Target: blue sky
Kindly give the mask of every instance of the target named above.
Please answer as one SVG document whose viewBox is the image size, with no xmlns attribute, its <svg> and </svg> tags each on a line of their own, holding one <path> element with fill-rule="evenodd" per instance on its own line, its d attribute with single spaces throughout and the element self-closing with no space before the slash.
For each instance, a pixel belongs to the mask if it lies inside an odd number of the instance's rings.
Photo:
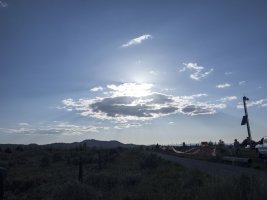
<svg viewBox="0 0 267 200">
<path fill-rule="evenodd" d="M 235 138 L 242 140 L 247 137 L 246 127 L 240 125 L 243 114 L 242 99 L 244 95 L 249 96 L 248 108 L 253 139 L 257 140 L 266 135 L 267 125 L 265 121 L 267 114 L 266 74 L 267 50 L 267 3 L 262 0 L 250 1 L 246 0 L 234 1 L 226 0 L 222 1 L 194 0 L 165 1 L 161 0 L 141 1 L 90 1 L 80 0 L 74 1 L 64 0 L 0 0 L 0 143 L 43 143 L 80 141 L 85 139 L 116 140 L 126 143 L 147 144 L 159 143 L 166 144 L 193 143 L 203 141 L 217 141 L 221 139 L 231 143 Z"/>
</svg>

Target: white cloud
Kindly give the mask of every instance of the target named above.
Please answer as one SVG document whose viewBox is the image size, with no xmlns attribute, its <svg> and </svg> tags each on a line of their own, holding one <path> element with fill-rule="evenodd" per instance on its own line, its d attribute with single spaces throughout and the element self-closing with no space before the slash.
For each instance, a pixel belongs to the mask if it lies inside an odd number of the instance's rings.
<svg viewBox="0 0 267 200">
<path fill-rule="evenodd" d="M 125 44 L 122 45 L 122 47 L 128 47 L 133 45 L 140 44 L 145 40 L 153 38 L 152 37 L 152 36 L 148 34 L 144 35 L 143 35 L 133 39 L 129 41 Z"/>
<path fill-rule="evenodd" d="M 181 67 L 183 68 L 179 68 L 179 72 L 183 72 L 186 71 L 186 67 Z"/>
<path fill-rule="evenodd" d="M 188 100 L 193 100 L 197 98 L 204 97 L 208 96 L 208 95 L 204 93 L 199 93 L 201 94 L 197 94 L 189 96 L 179 96 L 182 98 Z"/>
<path fill-rule="evenodd" d="M 134 127 L 139 127 L 142 125 L 139 123 L 123 123 L 119 124 L 113 127 L 116 129 L 124 129 Z"/>
<path fill-rule="evenodd" d="M 98 97 L 94 99 L 80 99 L 76 101 L 72 99 L 68 99 L 61 101 L 64 105 L 65 109 L 71 109 L 82 116 L 91 117 L 104 120 L 111 120 L 123 123 L 130 121 L 144 121 L 179 113 L 192 116 L 193 115 L 214 114 L 219 109 L 223 109 L 227 106 L 224 104 L 213 104 L 203 101 L 198 100 L 208 95 L 204 94 L 197 94 L 189 96 L 175 96 L 154 92 L 151 91 L 153 85 L 148 84 L 124 83 L 119 85 L 109 85 L 106 87 L 110 90 L 109 97 Z"/>
<path fill-rule="evenodd" d="M 250 101 L 246 103 L 247 107 L 267 107 L 267 99 L 262 99 L 255 101 Z M 239 102 L 237 106 L 237 108 L 243 108 L 243 102 Z"/>
<path fill-rule="evenodd" d="M 238 83 L 241 87 L 242 86 L 246 85 L 246 81 L 241 81 Z"/>
<path fill-rule="evenodd" d="M 182 64 L 186 67 L 184 67 L 179 70 L 179 72 L 183 72 L 187 70 L 191 71 L 190 78 L 194 80 L 199 80 L 207 76 L 213 71 L 215 70 L 213 68 L 206 70 L 205 67 L 201 66 L 200 66 L 196 63 L 184 63 Z"/>
<path fill-rule="evenodd" d="M 110 89 L 110 92 L 114 97 L 119 96 L 126 96 L 135 97 L 146 96 L 150 94 L 151 94 L 151 89 L 153 86 L 153 84 L 143 83 L 124 83 L 119 85 L 110 84 L 112 85 L 107 85 L 107 88 Z"/>
<path fill-rule="evenodd" d="M 236 100 L 238 98 L 235 96 L 226 96 L 228 97 L 224 97 L 220 99 L 220 101 L 225 102 Z"/>
<path fill-rule="evenodd" d="M 22 122 L 17 125 L 21 126 L 29 126 L 29 124 L 24 122 Z"/>
<path fill-rule="evenodd" d="M 77 125 L 71 124 L 67 122 L 57 122 L 57 121 L 52 124 L 45 125 L 41 127 L 37 128 L 28 128 L 22 127 L 17 129 L 7 128 L 0 128 L 1 131 L 5 133 L 12 134 L 17 134 L 36 135 L 36 134 L 43 135 L 49 135 L 53 134 L 58 135 L 79 135 L 94 132 L 99 132 L 99 130 L 106 130 L 110 128 L 106 127 L 103 127 L 91 125 L 85 125 L 87 126 L 81 125 Z"/>
<path fill-rule="evenodd" d="M 73 99 L 69 98 L 70 99 L 66 99 L 62 101 L 64 105 L 69 106 L 75 106 L 73 104 L 73 102 L 74 104 Z"/>
<path fill-rule="evenodd" d="M 156 76 L 159 74 L 159 71 L 152 70 L 148 72 L 151 73 L 149 74 Z"/>
<path fill-rule="evenodd" d="M 191 97 L 195 98 L 195 97 L 199 98 L 197 97 L 203 97 L 208 96 L 208 95 L 204 93 L 199 93 L 201 94 L 192 95 Z"/>
<path fill-rule="evenodd" d="M 35 129 L 28 128 L 22 127 L 20 128 L 15 129 L 11 128 L 0 128 L 1 132 L 11 134 L 18 134 L 22 133 L 27 134 L 32 134 L 30 133 L 34 132 Z"/>
<path fill-rule="evenodd" d="M 222 89 L 220 88 L 223 88 L 231 87 L 231 84 L 227 83 L 223 83 L 225 84 L 220 84 L 215 87 Z"/>
<path fill-rule="evenodd" d="M 168 122 L 169 125 L 174 125 L 175 123 L 171 121 L 172 122 Z"/>
<path fill-rule="evenodd" d="M 161 91 L 175 91 L 177 89 L 175 88 L 166 88 Z"/>
<path fill-rule="evenodd" d="M 97 87 L 91 88 L 90 91 L 94 92 L 103 91 L 103 87 L 99 86 Z"/>
<path fill-rule="evenodd" d="M 5 1 L 1 0 L 0 1 L 0 7 L 3 7 L 4 8 L 8 6 L 8 5 Z"/>
<path fill-rule="evenodd" d="M 233 72 L 225 72 L 224 74 L 228 76 L 233 74 Z"/>
</svg>

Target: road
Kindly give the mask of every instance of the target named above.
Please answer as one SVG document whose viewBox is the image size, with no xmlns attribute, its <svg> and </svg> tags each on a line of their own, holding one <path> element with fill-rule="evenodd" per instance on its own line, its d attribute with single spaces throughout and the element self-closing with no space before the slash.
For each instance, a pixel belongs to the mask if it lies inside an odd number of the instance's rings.
<svg viewBox="0 0 267 200">
<path fill-rule="evenodd" d="M 187 168 L 193 169 L 197 169 L 203 172 L 213 175 L 223 176 L 227 176 L 229 177 L 241 175 L 241 174 L 254 175 L 263 179 L 267 182 L 267 172 L 265 171 L 258 170 L 251 168 L 242 167 L 219 163 L 205 161 L 182 157 L 175 156 L 159 153 L 157 153 L 158 156 L 166 160 L 168 160 L 179 164 Z"/>
</svg>

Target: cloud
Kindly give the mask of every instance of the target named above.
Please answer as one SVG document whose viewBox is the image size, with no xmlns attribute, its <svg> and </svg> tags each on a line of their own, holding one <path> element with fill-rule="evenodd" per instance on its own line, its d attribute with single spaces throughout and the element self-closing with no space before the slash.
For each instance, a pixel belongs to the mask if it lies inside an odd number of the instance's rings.
<svg viewBox="0 0 267 200">
<path fill-rule="evenodd" d="M 248 102 L 247 101 L 247 105 L 246 103 L 247 107 L 262 107 L 260 108 L 265 107 L 267 107 L 267 99 L 260 99 L 260 100 Z M 243 106 L 243 102 L 239 102 L 237 106 L 237 108 L 241 108 L 240 109 L 244 108 Z"/>
<path fill-rule="evenodd" d="M 103 91 L 103 87 L 99 86 L 97 87 L 91 88 L 90 91 L 94 92 Z"/>
<path fill-rule="evenodd" d="M 184 67 L 180 69 L 179 68 L 179 72 L 183 72 L 187 70 L 191 71 L 190 78 L 194 80 L 199 80 L 207 76 L 213 71 L 215 70 L 212 68 L 208 70 L 204 69 L 206 68 L 202 66 L 200 66 L 196 63 L 184 63 L 182 64 L 186 67 Z"/>
<path fill-rule="evenodd" d="M 216 87 L 221 89 L 229 87 L 231 87 L 231 84 L 227 83 L 223 83 L 225 84 L 220 84 L 216 86 Z"/>
<path fill-rule="evenodd" d="M 197 94 L 189 96 L 173 96 L 161 93 L 153 92 L 151 91 L 152 85 L 148 84 L 124 83 L 125 84 L 116 85 L 112 84 L 107 86 L 109 90 L 109 97 L 99 97 L 92 99 L 82 99 L 74 100 L 70 98 L 62 101 L 64 105 L 65 109 L 71 109 L 82 116 L 91 117 L 103 120 L 111 120 L 123 123 L 130 121 L 143 121 L 150 120 L 173 114 L 179 113 L 194 116 L 192 115 L 213 114 L 219 109 L 223 109 L 227 106 L 224 104 L 212 104 L 198 100 L 208 95 L 204 94 Z"/>
<path fill-rule="evenodd" d="M 124 129 L 132 127 L 139 127 L 142 125 L 139 123 L 123 123 L 119 124 L 113 127 L 116 129 Z"/>
<path fill-rule="evenodd" d="M 21 126 L 29 126 L 29 124 L 27 123 L 22 122 L 17 125 Z"/>
<path fill-rule="evenodd" d="M 225 72 L 224 74 L 228 76 L 233 74 L 233 72 Z"/>
<path fill-rule="evenodd" d="M 241 87 L 242 86 L 246 85 L 246 81 L 241 81 L 238 83 Z"/>
<path fill-rule="evenodd" d="M 163 91 L 173 91 L 177 89 L 175 88 L 167 88 L 163 89 Z"/>
<path fill-rule="evenodd" d="M 176 123 L 172 122 L 168 122 L 169 125 L 174 125 Z"/>
<path fill-rule="evenodd" d="M 182 113 L 192 116 L 199 115 L 215 114 L 217 109 L 222 109 L 226 108 L 226 104 L 212 104 L 202 103 L 201 102 L 191 105 L 187 105 L 186 107 L 182 108 Z"/>
<path fill-rule="evenodd" d="M 21 127 L 21 128 L 14 129 L 12 128 L 0 128 L 0 131 L 4 133 L 11 134 L 31 134 L 35 132 L 37 130 L 30 128 Z"/>
<path fill-rule="evenodd" d="M 8 5 L 5 1 L 1 0 L 0 1 L 0 7 L 3 7 L 4 8 L 8 6 Z"/>
<path fill-rule="evenodd" d="M 220 101 L 225 102 L 236 100 L 238 98 L 235 96 L 226 96 L 228 97 L 224 97 L 220 99 Z"/>
<path fill-rule="evenodd" d="M 186 67 L 181 67 L 183 68 L 179 68 L 179 72 L 183 72 L 186 71 Z"/>
<path fill-rule="evenodd" d="M 71 124 L 67 122 L 54 122 L 56 123 L 46 125 L 42 127 L 36 128 L 26 128 L 24 127 L 16 129 L 8 128 L 0 128 L 1 131 L 5 133 L 12 134 L 16 134 L 35 135 L 79 135 L 94 132 L 99 132 L 99 130 L 106 130 L 110 128 L 106 127 L 103 127 L 91 125 L 81 126 L 83 125 L 77 125 Z"/>
<path fill-rule="evenodd" d="M 140 44 L 145 40 L 153 38 L 152 37 L 152 36 L 148 34 L 144 35 L 143 35 L 133 39 L 129 41 L 125 44 L 122 45 L 122 47 L 128 47 L 133 45 Z"/>
<path fill-rule="evenodd" d="M 111 92 L 112 96 L 127 96 L 134 97 L 145 96 L 151 94 L 151 89 L 153 86 L 153 84 L 143 83 L 137 84 L 139 83 L 125 83 L 118 85 L 110 84 L 112 85 L 107 85 L 107 88 L 110 89 L 110 94 Z"/>
<path fill-rule="evenodd" d="M 150 74 L 156 76 L 161 72 L 158 71 L 153 70 L 149 71 Z"/>
</svg>

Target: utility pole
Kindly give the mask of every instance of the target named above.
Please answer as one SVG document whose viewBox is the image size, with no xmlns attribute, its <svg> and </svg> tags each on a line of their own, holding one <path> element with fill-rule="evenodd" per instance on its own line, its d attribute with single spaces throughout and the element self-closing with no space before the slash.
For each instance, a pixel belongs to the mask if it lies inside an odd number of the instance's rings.
<svg viewBox="0 0 267 200">
<path fill-rule="evenodd" d="M 251 132 L 249 123 L 248 114 L 247 110 L 246 101 L 249 101 L 249 97 L 248 99 L 245 95 L 243 98 L 243 102 L 244 106 L 245 114 L 243 117 L 241 124 L 242 125 L 247 125 L 248 137 L 248 142 L 250 145 L 251 148 L 251 143 L 252 139 L 251 136 Z"/>
</svg>

